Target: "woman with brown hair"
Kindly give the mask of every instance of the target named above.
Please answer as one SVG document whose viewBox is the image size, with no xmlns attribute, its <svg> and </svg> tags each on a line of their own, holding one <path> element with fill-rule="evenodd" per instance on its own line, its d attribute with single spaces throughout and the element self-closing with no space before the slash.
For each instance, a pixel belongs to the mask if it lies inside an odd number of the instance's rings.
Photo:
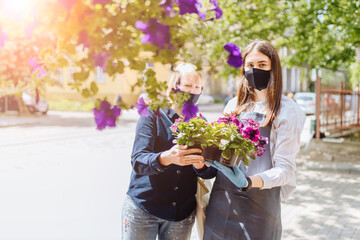
<svg viewBox="0 0 360 240">
<path fill-rule="evenodd" d="M 300 137 L 306 117 L 295 102 L 282 94 L 282 71 L 279 57 L 276 50 L 272 44 L 266 41 L 254 41 L 246 47 L 243 53 L 243 60 L 242 75 L 237 97 L 229 101 L 223 113 L 235 113 L 240 120 L 251 118 L 260 124 L 259 130 L 262 136 L 268 137 L 270 143 L 265 146 L 266 150 L 262 156 L 257 156 L 255 161 L 250 161 L 249 167 L 241 163 L 239 167 L 241 171 L 237 171 L 237 177 L 243 179 L 243 186 L 239 188 L 232 183 L 221 171 L 217 171 L 216 180 L 214 184 L 207 209 L 205 226 L 204 239 L 247 239 L 276 240 L 280 239 L 282 231 L 280 201 L 285 201 L 295 189 L 295 156 L 300 146 Z"/>
</svg>

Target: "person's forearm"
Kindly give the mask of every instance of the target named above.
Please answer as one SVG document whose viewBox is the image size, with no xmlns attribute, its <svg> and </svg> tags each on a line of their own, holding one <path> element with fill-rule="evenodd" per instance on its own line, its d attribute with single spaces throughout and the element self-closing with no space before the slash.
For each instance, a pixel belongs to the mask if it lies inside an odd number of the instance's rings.
<svg viewBox="0 0 360 240">
<path fill-rule="evenodd" d="M 250 178 L 252 182 L 252 188 L 262 188 L 264 184 L 262 178 L 260 176 L 254 175 L 255 176 L 250 176 Z"/>
</svg>

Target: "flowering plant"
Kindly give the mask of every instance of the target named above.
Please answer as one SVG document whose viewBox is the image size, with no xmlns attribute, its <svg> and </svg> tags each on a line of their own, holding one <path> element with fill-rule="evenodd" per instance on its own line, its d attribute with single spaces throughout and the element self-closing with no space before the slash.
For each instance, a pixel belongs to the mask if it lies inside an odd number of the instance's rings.
<svg viewBox="0 0 360 240">
<path fill-rule="evenodd" d="M 249 158 L 254 160 L 257 156 L 261 156 L 265 150 L 264 146 L 268 143 L 268 138 L 260 136 L 259 123 L 253 121 L 253 119 L 243 119 L 240 122 L 233 113 L 229 115 L 224 117 L 219 118 L 217 121 L 212 123 L 212 125 L 215 130 L 214 137 L 218 139 L 214 142 L 216 142 L 218 147 L 223 151 L 222 154 L 223 158 L 230 159 L 232 155 L 238 155 L 243 161 L 245 165 L 250 165 Z"/>
<path fill-rule="evenodd" d="M 221 156 L 226 159 L 230 159 L 234 155 L 238 155 L 243 161 L 246 166 L 250 164 L 249 158 L 254 159 L 258 156 L 261 156 L 265 150 L 264 146 L 268 143 L 268 138 L 260 136 L 259 123 L 253 121 L 253 119 L 242 119 L 242 121 L 238 120 L 235 115 L 232 114 L 227 116 L 219 118 L 218 120 L 209 124 L 201 117 L 192 118 L 187 122 L 181 119 L 177 119 L 171 127 L 172 133 L 176 136 L 174 142 L 180 145 L 186 145 L 190 146 L 199 145 L 200 148 L 204 150 L 209 147 L 217 147 L 221 152 Z"/>
<path fill-rule="evenodd" d="M 176 136 L 174 142 L 179 145 L 187 145 L 191 147 L 195 146 L 204 149 L 207 145 L 207 141 L 208 136 L 207 136 L 209 125 L 201 116 L 191 118 L 188 122 L 180 118 L 175 120 L 175 123 L 171 127 L 172 133 Z"/>
</svg>

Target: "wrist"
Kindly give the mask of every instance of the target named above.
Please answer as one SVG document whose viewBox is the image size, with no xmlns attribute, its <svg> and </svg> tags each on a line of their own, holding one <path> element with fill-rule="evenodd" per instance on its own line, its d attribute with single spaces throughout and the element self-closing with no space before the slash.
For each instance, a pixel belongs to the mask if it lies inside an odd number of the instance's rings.
<svg viewBox="0 0 360 240">
<path fill-rule="evenodd" d="M 168 166 L 170 165 L 170 161 L 166 153 L 167 152 L 162 152 L 159 156 L 158 161 L 159 159 L 159 163 L 163 166 Z"/>
<path fill-rule="evenodd" d="M 249 191 L 252 187 L 252 181 L 250 177 L 246 177 L 247 183 L 247 185 L 243 188 L 240 190 L 245 191 Z"/>
</svg>

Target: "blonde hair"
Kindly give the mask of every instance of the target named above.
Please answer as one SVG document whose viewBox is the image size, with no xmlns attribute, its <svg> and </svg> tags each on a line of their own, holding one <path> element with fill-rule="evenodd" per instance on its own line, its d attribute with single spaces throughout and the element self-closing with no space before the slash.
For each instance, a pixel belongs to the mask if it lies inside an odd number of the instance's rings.
<svg viewBox="0 0 360 240">
<path fill-rule="evenodd" d="M 184 62 L 180 62 L 175 68 L 170 77 L 168 84 L 168 88 L 167 92 L 168 94 L 170 93 L 172 89 L 176 89 L 178 84 L 180 84 L 181 78 L 188 77 L 193 78 L 202 79 L 201 74 L 197 71 L 197 67 L 193 64 Z"/>
</svg>

